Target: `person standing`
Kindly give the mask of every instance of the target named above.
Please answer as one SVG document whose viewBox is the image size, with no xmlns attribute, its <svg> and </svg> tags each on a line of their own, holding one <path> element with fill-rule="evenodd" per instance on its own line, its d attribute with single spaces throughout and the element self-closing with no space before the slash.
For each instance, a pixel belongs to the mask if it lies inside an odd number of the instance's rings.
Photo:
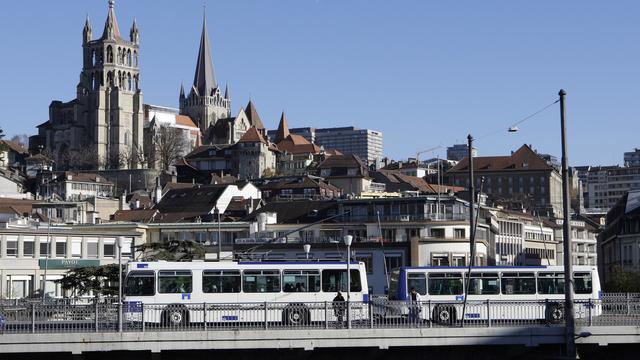
<svg viewBox="0 0 640 360">
<path fill-rule="evenodd" d="M 338 323 L 337 322 L 337 327 L 341 327 L 343 326 L 343 322 L 345 309 L 345 300 L 340 291 L 338 291 L 336 296 L 334 297 L 333 302 L 334 315 L 336 316 Z"/>
<path fill-rule="evenodd" d="M 416 291 L 415 287 L 411 287 L 409 295 L 409 304 L 408 308 L 409 312 L 409 324 L 417 324 L 419 321 L 419 315 L 421 311 L 421 305 L 420 300 L 421 302 L 420 294 Z"/>
</svg>

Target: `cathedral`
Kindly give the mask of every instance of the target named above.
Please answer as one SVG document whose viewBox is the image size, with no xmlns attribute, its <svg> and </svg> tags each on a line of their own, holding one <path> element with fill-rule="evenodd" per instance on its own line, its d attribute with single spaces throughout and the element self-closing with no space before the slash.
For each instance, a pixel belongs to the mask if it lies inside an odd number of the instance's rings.
<svg viewBox="0 0 640 360">
<path fill-rule="evenodd" d="M 152 119 L 147 116 L 140 83 L 140 73 L 139 30 L 134 19 L 127 40 L 122 37 L 115 14 L 114 1 L 109 0 L 107 17 L 101 36 L 94 40 L 91 22 L 87 16 L 83 31 L 83 65 L 75 99 L 68 102 L 54 101 L 49 105 L 49 120 L 38 126 L 38 135 L 30 137 L 30 148 L 33 152 L 44 151 L 54 159 L 56 169 L 134 169 L 146 166 L 149 144 L 143 144 L 145 137 L 148 142 L 155 128 L 149 125 Z M 228 86 L 222 91 L 216 80 L 206 22 L 204 18 L 193 83 L 187 93 L 181 85 L 179 96 L 179 116 L 187 117 L 200 129 L 201 141 L 191 143 L 214 145 L 235 145 L 252 126 L 262 135 L 266 138 L 266 131 L 251 100 L 245 109 L 241 108 L 234 117 L 231 113 L 231 98 Z"/>
<path fill-rule="evenodd" d="M 107 16 L 102 34 L 94 40 L 92 26 L 88 17 L 84 25 L 82 42 L 83 52 L 83 66 L 77 86 L 77 97 L 69 102 L 53 101 L 49 107 L 49 120 L 38 126 L 38 134 L 30 139 L 30 146 L 33 150 L 44 149 L 52 156 L 57 168 L 75 167 L 96 169 L 111 168 L 136 168 L 140 166 L 139 156 L 143 146 L 143 95 L 140 87 L 139 68 L 139 32 L 135 20 L 130 28 L 128 40 L 122 37 L 115 14 L 114 1 L 110 0 Z"/>
</svg>

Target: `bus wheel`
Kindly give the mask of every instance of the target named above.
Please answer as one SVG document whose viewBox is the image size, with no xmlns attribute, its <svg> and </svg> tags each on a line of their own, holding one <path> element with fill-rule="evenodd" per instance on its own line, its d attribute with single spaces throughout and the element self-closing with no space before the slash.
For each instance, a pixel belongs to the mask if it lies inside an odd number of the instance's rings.
<svg viewBox="0 0 640 360">
<path fill-rule="evenodd" d="M 438 306 L 434 309 L 432 318 L 439 324 L 452 324 L 456 317 L 456 312 L 453 306 Z"/>
<path fill-rule="evenodd" d="M 550 323 L 556 324 L 562 322 L 564 319 L 564 309 L 562 305 L 558 303 L 551 303 L 547 305 L 545 312 L 545 317 L 547 322 Z"/>
<path fill-rule="evenodd" d="M 289 307 L 284 309 L 283 314 L 283 322 L 287 325 L 304 325 L 309 323 L 309 313 L 306 307 L 295 306 L 297 307 Z"/>
<path fill-rule="evenodd" d="M 187 324 L 189 320 L 189 316 L 188 312 L 186 308 L 178 305 L 179 306 L 169 306 L 163 311 L 162 316 L 163 325 L 168 326 L 183 326 Z"/>
</svg>

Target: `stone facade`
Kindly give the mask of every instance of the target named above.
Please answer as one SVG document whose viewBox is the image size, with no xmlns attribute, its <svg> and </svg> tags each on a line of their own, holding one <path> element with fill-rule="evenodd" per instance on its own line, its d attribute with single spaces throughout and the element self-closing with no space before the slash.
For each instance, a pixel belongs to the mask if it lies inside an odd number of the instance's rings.
<svg viewBox="0 0 640 360">
<path fill-rule="evenodd" d="M 143 96 L 140 88 L 139 59 L 139 32 L 135 20 L 131 28 L 128 41 L 122 38 L 116 19 L 114 8 L 114 2 L 110 0 L 108 14 L 102 36 L 94 40 L 92 36 L 92 28 L 88 17 L 83 30 L 83 67 L 77 87 L 77 98 L 68 102 L 53 101 L 49 108 L 49 120 L 38 126 L 40 134 L 30 140 L 32 147 L 41 145 L 53 155 L 57 169 L 80 165 L 87 168 L 138 168 L 137 153 L 142 150 L 143 138 Z"/>
</svg>

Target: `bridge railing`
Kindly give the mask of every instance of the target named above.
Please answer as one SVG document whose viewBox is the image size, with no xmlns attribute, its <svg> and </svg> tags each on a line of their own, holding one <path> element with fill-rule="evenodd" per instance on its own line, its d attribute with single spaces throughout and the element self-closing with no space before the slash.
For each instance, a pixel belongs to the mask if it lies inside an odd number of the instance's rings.
<svg viewBox="0 0 640 360">
<path fill-rule="evenodd" d="M 367 302 L 352 302 L 348 303 L 332 302 L 282 303 L 266 302 L 235 304 L 208 303 L 162 304 L 126 303 L 122 305 L 110 303 L 77 304 L 17 303 L 0 305 L 0 333 L 116 332 L 120 330 L 120 312 L 123 332 L 166 331 L 264 330 L 275 329 L 397 328 L 463 327 L 502 327 L 562 325 L 564 321 L 564 304 L 562 300 L 522 301 L 500 301 L 490 300 L 461 302 L 424 301 L 418 302 L 375 300 Z M 577 325 L 604 326 L 629 325 L 640 326 L 640 297 L 628 296 L 610 296 L 600 300 L 578 300 L 574 304 Z"/>
</svg>

